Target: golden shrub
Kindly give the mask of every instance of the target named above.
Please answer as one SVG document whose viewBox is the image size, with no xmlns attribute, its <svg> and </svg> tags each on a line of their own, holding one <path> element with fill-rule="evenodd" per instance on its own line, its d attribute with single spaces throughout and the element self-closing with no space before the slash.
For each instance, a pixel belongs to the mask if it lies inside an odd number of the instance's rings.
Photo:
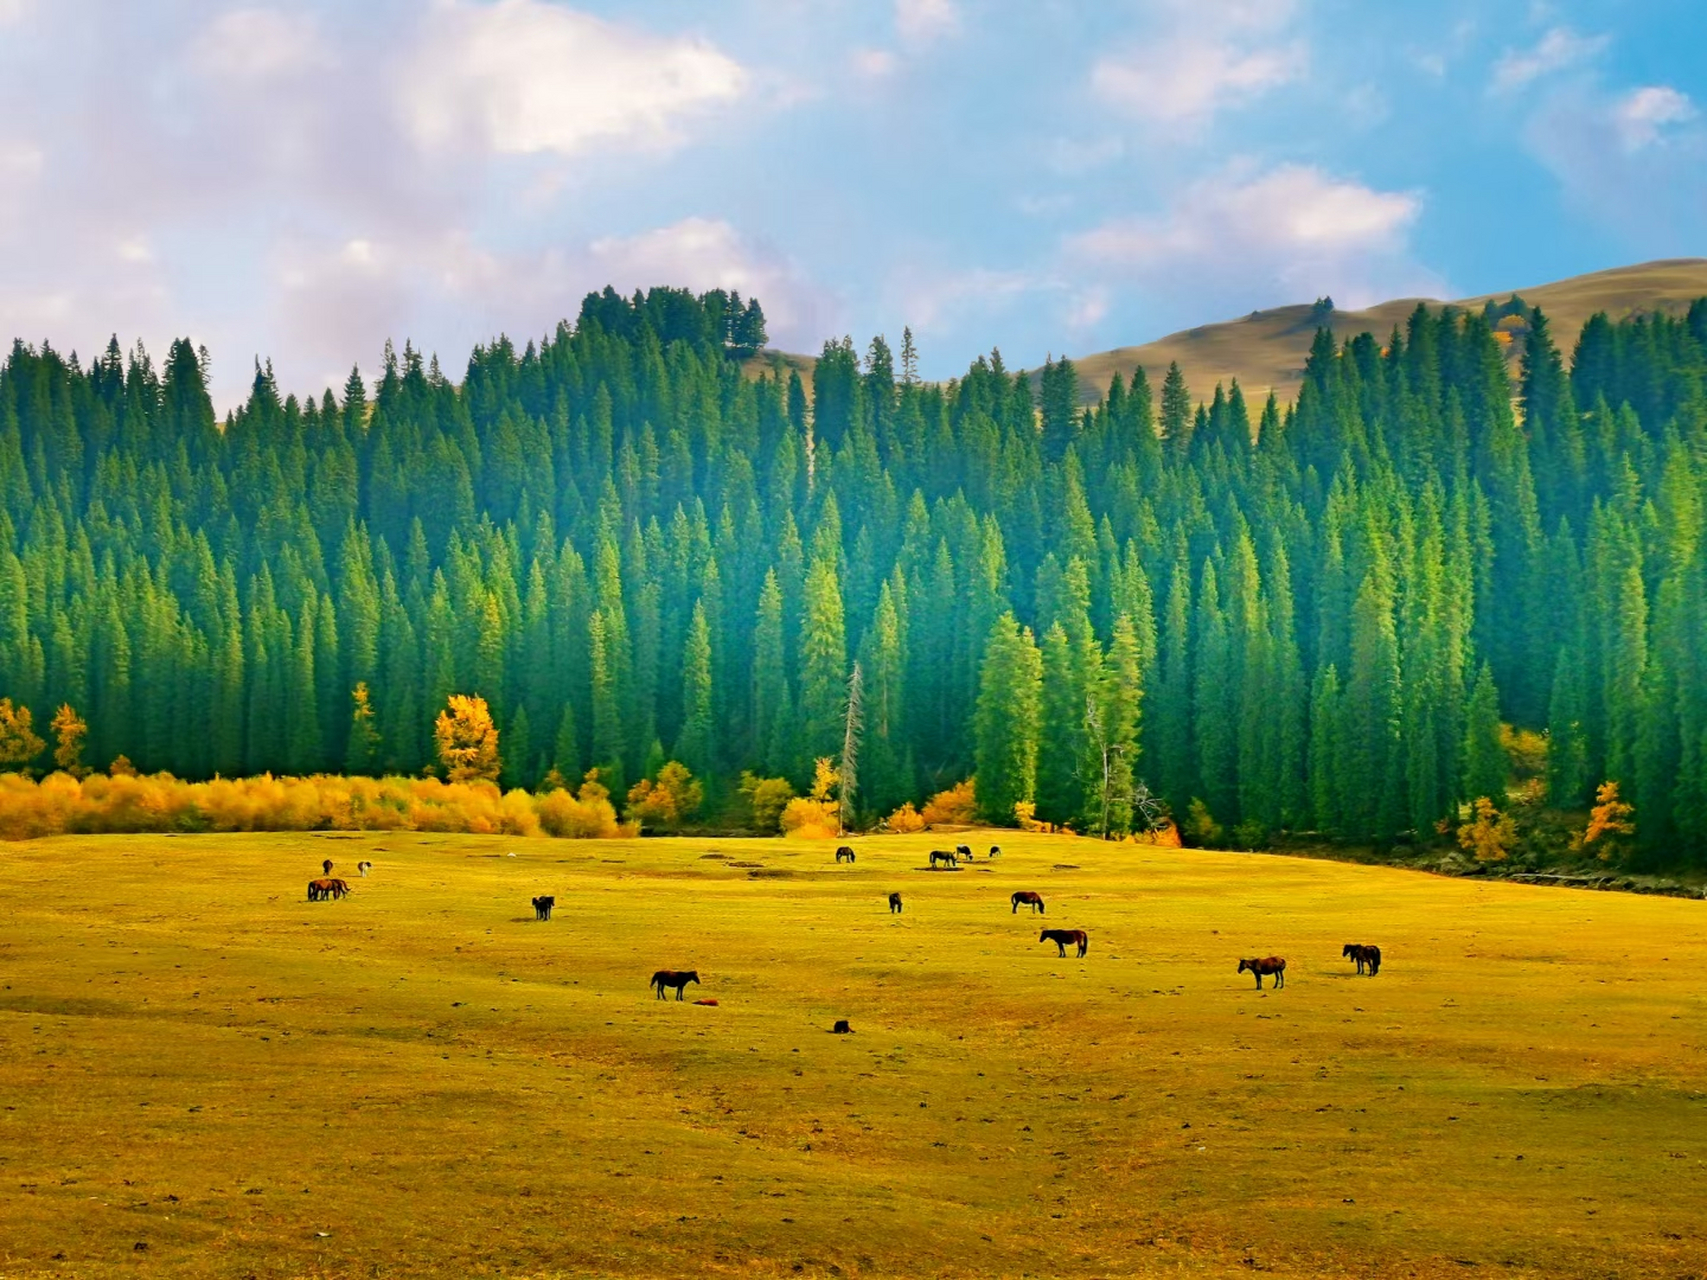
<svg viewBox="0 0 1707 1280">
<path fill-rule="evenodd" d="M 904 803 L 887 817 L 886 823 L 890 832 L 900 834 L 909 834 L 923 830 L 926 824 L 924 819 L 910 801 Z"/>
<path fill-rule="evenodd" d="M 977 818 L 977 809 L 974 779 L 968 778 L 958 783 L 953 787 L 933 795 L 927 802 L 921 815 L 925 825 L 973 825 Z"/>
</svg>

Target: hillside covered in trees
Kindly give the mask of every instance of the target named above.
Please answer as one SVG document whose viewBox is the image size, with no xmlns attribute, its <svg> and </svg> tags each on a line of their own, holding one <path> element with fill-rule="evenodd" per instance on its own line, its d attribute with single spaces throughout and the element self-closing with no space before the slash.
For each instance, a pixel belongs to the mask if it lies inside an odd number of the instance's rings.
<svg viewBox="0 0 1707 1280">
<path fill-rule="evenodd" d="M 739 361 L 762 341 L 762 315 L 736 298 L 659 289 L 643 296 L 589 295 L 576 322 L 519 351 L 506 339 L 474 351 L 459 386 L 410 347 L 334 395 L 287 397 L 262 367 L 246 405 L 218 423 L 206 390 L 206 354 L 176 342 L 160 368 L 115 344 L 89 365 L 17 343 L 0 371 L 0 692 L 45 721 L 67 703 L 88 721 L 88 756 L 189 777 L 325 771 L 413 774 L 435 762 L 434 718 L 454 692 L 482 695 L 498 719 L 506 785 L 599 770 L 615 795 L 674 757 L 705 782 L 707 811 L 735 802 L 743 770 L 809 784 L 817 758 L 842 756 L 852 665 L 863 687 L 856 809 L 872 819 L 972 775 L 984 817 L 1006 823 L 1029 800 L 1038 819 L 1093 830 L 1130 827 L 1132 782 L 1253 840 L 1304 830 L 1359 843 L 1432 838 L 1472 798 L 1507 794 L 1501 721 L 1545 732 L 1551 804 L 1581 809 L 1607 779 L 1634 805 L 1635 857 L 1649 864 L 1707 864 L 1707 301 L 1681 319 L 1590 320 L 1566 365 L 1541 314 L 1530 315 L 1516 389 L 1486 316 L 1419 309 L 1389 338 L 1317 336 L 1295 407 L 1247 406 L 1236 384 L 1198 405 L 1175 370 L 1155 386 L 1137 369 L 1086 411 L 1069 362 L 1049 365 L 1037 395 L 994 354 L 946 386 L 919 383 L 911 346 L 827 344 L 808 400 L 797 378 L 744 378 Z"/>
</svg>

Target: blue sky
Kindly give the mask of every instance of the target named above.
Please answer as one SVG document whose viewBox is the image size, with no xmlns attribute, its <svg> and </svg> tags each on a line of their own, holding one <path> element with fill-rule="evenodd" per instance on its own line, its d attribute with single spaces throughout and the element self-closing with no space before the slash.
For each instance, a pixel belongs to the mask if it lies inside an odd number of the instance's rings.
<svg viewBox="0 0 1707 1280">
<path fill-rule="evenodd" d="M 1707 255 L 1707 9 L 1688 0 L 1351 3 L 1347 0 L 656 0 L 643 4 L 509 0 L 217 3 L 212 0 L 0 0 L 0 333 L 90 354 L 113 333 L 157 351 L 181 333 L 209 346 L 221 406 L 241 395 L 256 356 L 272 359 L 288 389 L 317 390 L 358 363 L 371 372 L 387 336 L 438 352 L 456 377 L 472 343 L 504 331 L 519 339 L 545 332 L 593 287 L 725 286 L 762 297 L 776 346 L 815 352 L 827 336 L 916 333 L 926 377 L 949 377 L 994 345 L 1015 365 L 1147 340 L 1186 326 L 1330 293 L 1342 307 L 1399 295 L 1466 296 L 1655 257 Z"/>
</svg>

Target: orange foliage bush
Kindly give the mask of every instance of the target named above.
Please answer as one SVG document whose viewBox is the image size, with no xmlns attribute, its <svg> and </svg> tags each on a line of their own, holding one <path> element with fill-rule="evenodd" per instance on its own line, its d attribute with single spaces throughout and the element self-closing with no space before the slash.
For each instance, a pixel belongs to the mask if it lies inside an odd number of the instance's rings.
<svg viewBox="0 0 1707 1280">
<path fill-rule="evenodd" d="M 886 824 L 889 832 L 899 834 L 909 834 L 923 830 L 926 824 L 922 816 L 910 801 L 905 803 L 887 817 Z"/>
<path fill-rule="evenodd" d="M 168 774 L 94 773 L 80 779 L 57 771 L 38 782 L 19 774 L 0 775 L 0 839 L 25 839 L 65 833 L 189 831 L 408 830 L 525 836 L 612 837 L 624 834 L 604 788 L 590 778 L 577 797 L 564 790 L 537 797 L 519 789 L 504 793 L 491 781 L 448 783 L 432 778 L 338 776 L 278 777 L 271 775 L 190 783 Z"/>
<path fill-rule="evenodd" d="M 932 796 L 926 804 L 921 815 L 926 825 L 971 825 L 976 822 L 977 812 L 974 780 L 969 778 L 944 791 Z"/>
</svg>

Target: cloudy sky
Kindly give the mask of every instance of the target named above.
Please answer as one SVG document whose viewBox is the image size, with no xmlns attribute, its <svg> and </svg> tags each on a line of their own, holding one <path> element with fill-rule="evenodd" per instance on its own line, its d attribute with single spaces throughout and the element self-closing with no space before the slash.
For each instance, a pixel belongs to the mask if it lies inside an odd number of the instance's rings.
<svg viewBox="0 0 1707 1280">
<path fill-rule="evenodd" d="M 286 388 L 309 392 L 376 363 L 387 336 L 438 352 L 454 377 L 476 340 L 543 334 L 593 287 L 728 286 L 763 299 L 774 345 L 815 353 L 827 335 L 916 332 L 926 376 L 950 376 L 995 344 L 1013 365 L 1146 340 L 1192 324 L 1329 293 L 1343 306 L 1410 294 L 1464 296 L 1654 257 L 1707 254 L 1707 10 L 1696 0 L 1356 0 L 430 0 L 281 0 L 267 5 L 195 0 L 0 0 L 0 335 L 91 353 L 114 334 L 158 352 L 179 333 L 210 346 L 221 406 L 242 394 L 257 356 L 272 359 Z"/>
</svg>

